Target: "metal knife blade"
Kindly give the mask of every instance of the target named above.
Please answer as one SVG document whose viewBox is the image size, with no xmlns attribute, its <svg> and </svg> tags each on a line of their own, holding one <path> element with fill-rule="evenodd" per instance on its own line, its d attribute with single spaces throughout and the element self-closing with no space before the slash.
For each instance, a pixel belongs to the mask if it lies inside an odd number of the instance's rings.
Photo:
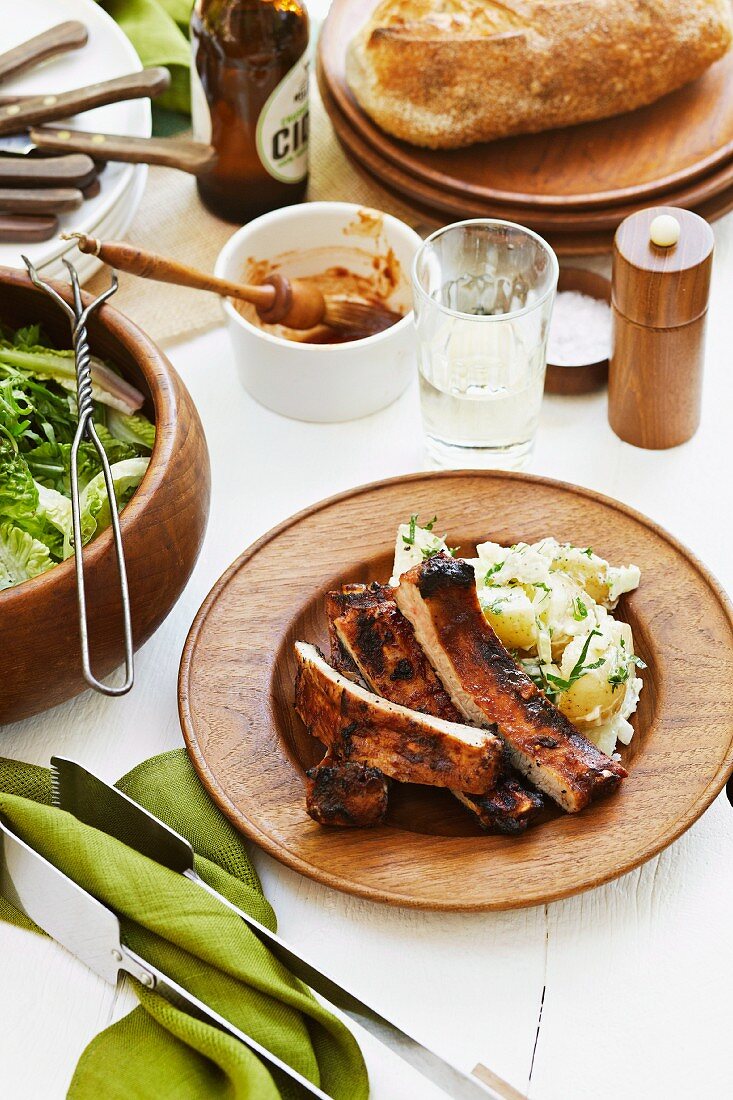
<svg viewBox="0 0 733 1100">
<path fill-rule="evenodd" d="M 276 1056 L 128 948 L 121 941 L 120 926 L 116 915 L 17 836 L 4 821 L 0 820 L 0 894 L 105 981 L 115 985 L 121 969 L 149 988 L 154 989 L 176 1006 L 227 1032 L 252 1049 L 264 1060 L 284 1073 L 296 1083 L 302 1094 L 328 1100 L 329 1096 Z"/>
<path fill-rule="evenodd" d="M 182 836 L 118 789 L 106 783 L 75 761 L 55 756 L 51 758 L 53 803 L 74 814 L 79 820 L 112 836 L 157 862 L 184 875 L 236 913 L 287 968 L 333 1006 L 341 1010 L 452 1097 L 468 1100 L 486 1100 L 487 1096 L 500 1100 L 526 1100 L 513 1086 L 487 1071 L 485 1080 L 480 1084 L 475 1075 L 468 1075 L 427 1048 L 337 982 L 326 975 L 278 936 L 209 886 L 195 871 L 193 847 Z"/>
</svg>

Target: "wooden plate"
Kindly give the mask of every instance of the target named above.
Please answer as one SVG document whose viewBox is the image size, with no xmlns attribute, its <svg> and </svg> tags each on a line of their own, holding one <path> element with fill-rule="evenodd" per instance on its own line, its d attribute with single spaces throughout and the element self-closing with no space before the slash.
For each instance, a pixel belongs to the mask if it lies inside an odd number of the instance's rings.
<svg viewBox="0 0 733 1100">
<path fill-rule="evenodd" d="M 337 137 L 347 156 L 360 165 L 383 185 L 398 193 L 410 202 L 430 207 L 454 218 L 477 217 L 499 217 L 530 226 L 540 233 L 584 233 L 603 234 L 607 239 L 627 216 L 649 205 L 648 201 L 640 201 L 599 209 L 573 210 L 559 210 L 492 202 L 464 193 L 442 190 L 418 178 L 386 159 L 380 151 L 363 140 L 340 110 L 331 95 L 320 63 L 317 70 L 321 95 Z M 706 202 L 716 204 L 733 190 L 733 160 L 713 174 L 689 185 L 674 190 L 665 195 L 665 204 L 696 210 Z"/>
<path fill-rule="evenodd" d="M 558 256 L 588 256 L 608 253 L 612 251 L 614 231 L 563 231 L 541 228 L 535 223 L 533 210 L 527 209 L 520 219 L 520 223 L 536 230 L 546 239 Z M 425 227 L 436 228 L 444 226 L 448 221 L 477 216 L 459 206 L 452 214 L 431 206 L 426 202 L 418 202 L 388 185 L 382 176 L 372 174 L 351 153 L 346 147 L 342 146 L 345 154 L 357 171 L 372 185 L 376 184 L 402 205 L 408 205 L 412 211 L 419 215 Z M 724 193 L 694 207 L 694 211 L 711 223 L 733 210 L 733 184 Z M 506 209 L 497 204 L 494 208 L 487 205 L 481 217 L 506 217 Z"/>
<path fill-rule="evenodd" d="M 345 80 L 346 45 L 371 14 L 377 0 L 334 0 L 321 35 L 318 54 L 332 95 L 354 130 L 387 159 L 411 175 L 444 191 L 456 191 L 488 201 L 563 208 L 602 207 L 651 198 L 702 177 L 733 157 L 733 53 L 729 53 L 699 80 L 642 109 L 605 120 L 532 135 L 524 135 L 456 150 L 425 150 L 398 140 L 383 132 L 359 107 Z"/>
<path fill-rule="evenodd" d="M 179 679 L 179 709 L 188 751 L 204 784 L 231 822 L 272 856 L 319 882 L 376 901 L 428 909 L 504 909 L 544 903 L 596 886 L 640 865 L 684 832 L 716 797 L 733 765 L 733 609 L 717 582 L 687 550 L 650 520 L 617 502 L 571 485 L 520 474 L 461 471 L 417 474 L 361 487 L 312 506 L 274 529 L 246 551 L 217 582 L 196 617 L 184 648 Z M 642 569 L 642 586 L 625 601 L 621 613 L 632 625 L 638 650 L 648 663 L 633 741 L 622 756 L 631 773 L 618 794 L 576 816 L 559 814 L 518 838 L 481 835 L 470 818 L 446 791 L 395 784 L 388 822 L 373 830 L 326 829 L 314 823 L 304 811 L 303 772 L 323 755 L 320 745 L 308 736 L 293 710 L 294 640 L 305 639 L 325 646 L 324 593 L 343 582 L 385 579 L 390 575 L 395 529 L 411 513 L 434 515 L 465 553 L 486 536 L 506 544 L 550 535 L 594 548 L 610 560 L 637 563 Z"/>
</svg>

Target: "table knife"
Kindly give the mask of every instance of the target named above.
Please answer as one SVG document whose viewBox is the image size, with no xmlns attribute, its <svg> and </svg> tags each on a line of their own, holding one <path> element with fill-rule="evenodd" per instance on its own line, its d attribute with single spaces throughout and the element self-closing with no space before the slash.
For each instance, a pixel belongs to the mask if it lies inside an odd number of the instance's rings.
<svg viewBox="0 0 733 1100">
<path fill-rule="evenodd" d="M 196 175 L 210 169 L 216 160 L 216 151 L 211 145 L 191 140 L 172 138 L 146 138 L 73 130 L 67 128 L 49 127 L 30 128 L 28 146 L 49 152 L 68 151 L 86 154 L 99 160 L 149 164 L 175 168 Z"/>
<path fill-rule="evenodd" d="M 449 1095 L 457 1100 L 527 1100 L 522 1094 L 485 1067 L 478 1065 L 469 1076 L 420 1043 L 308 961 L 278 936 L 209 886 L 195 871 L 193 848 L 183 837 L 118 789 L 100 779 L 75 761 L 55 756 L 51 760 L 53 803 L 89 825 L 112 836 L 158 863 L 182 874 L 237 914 L 287 968 L 331 1005 L 341 1010 Z"/>
<path fill-rule="evenodd" d="M 88 39 L 88 31 L 82 22 L 71 20 L 56 25 L 0 55 L 0 81 L 53 57 L 84 46 Z"/>
<path fill-rule="evenodd" d="M 119 920 L 114 913 L 19 838 L 4 821 L 0 820 L 0 895 L 74 955 L 95 973 L 111 984 L 116 984 L 120 971 L 130 975 L 177 1007 L 230 1034 L 258 1054 L 263 1060 L 284 1073 L 299 1086 L 300 1094 L 330 1100 L 328 1095 L 267 1049 L 127 947 L 122 942 Z"/>
<path fill-rule="evenodd" d="M 96 168 L 91 156 L 74 153 L 62 156 L 32 157 L 0 155 L 0 188 L 11 187 L 77 187 L 82 189 L 90 184 L 96 176 Z"/>
<path fill-rule="evenodd" d="M 83 201 L 82 191 L 76 188 L 55 188 L 0 188 L 0 213 L 39 214 L 55 214 L 67 212 L 77 209 Z"/>
<path fill-rule="evenodd" d="M 65 118 L 83 111 L 117 102 L 146 97 L 152 98 L 166 90 L 170 83 L 170 74 L 166 68 L 154 67 L 120 77 L 64 92 L 32 95 L 19 97 L 13 102 L 0 105 L 0 135 L 21 133 L 33 125 Z"/>
<path fill-rule="evenodd" d="M 59 229 L 58 218 L 52 215 L 41 216 L 7 215 L 0 214 L 0 243 L 13 243 L 17 242 L 34 243 L 47 240 L 56 235 Z"/>
</svg>

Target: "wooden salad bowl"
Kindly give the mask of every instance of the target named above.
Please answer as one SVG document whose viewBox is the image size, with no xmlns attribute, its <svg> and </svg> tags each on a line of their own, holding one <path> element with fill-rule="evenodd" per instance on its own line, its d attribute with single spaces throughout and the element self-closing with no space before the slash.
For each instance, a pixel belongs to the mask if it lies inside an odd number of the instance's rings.
<svg viewBox="0 0 733 1100">
<path fill-rule="evenodd" d="M 106 304 L 89 321 L 91 351 L 115 366 L 147 397 L 142 411 L 156 423 L 156 439 L 149 467 L 138 489 L 120 515 L 131 601 L 134 646 L 138 649 L 160 625 L 176 603 L 197 560 L 207 524 L 210 496 L 210 464 L 203 428 L 193 401 L 168 359 L 144 333 L 118 311 Z M 0 593 L 0 629 L 4 667 L 0 682 L 0 725 L 25 718 L 76 696 L 87 687 L 82 675 L 74 561 L 72 557 L 41 575 Z M 92 667 L 97 675 L 106 677 L 121 664 L 124 658 L 120 596 L 111 529 L 106 530 L 84 548 Z M 0 266 L 0 322 L 12 328 L 40 322 L 46 336 L 58 347 L 71 347 L 69 324 L 59 308 L 21 272 Z M 68 298 L 68 289 L 57 283 L 58 291 Z"/>
</svg>

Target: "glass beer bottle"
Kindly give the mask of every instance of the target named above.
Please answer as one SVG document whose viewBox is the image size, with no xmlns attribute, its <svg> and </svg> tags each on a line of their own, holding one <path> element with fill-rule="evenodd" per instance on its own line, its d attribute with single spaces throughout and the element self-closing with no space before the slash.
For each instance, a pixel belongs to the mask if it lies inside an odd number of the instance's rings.
<svg viewBox="0 0 733 1100">
<path fill-rule="evenodd" d="M 242 223 L 269 210 L 301 201 L 306 194 L 308 164 L 308 49 L 309 23 L 305 7 L 297 0 L 196 0 L 191 19 L 192 66 L 191 83 L 194 139 L 212 143 L 218 154 L 216 166 L 197 179 L 199 193 L 206 207 L 227 221 Z"/>
</svg>

